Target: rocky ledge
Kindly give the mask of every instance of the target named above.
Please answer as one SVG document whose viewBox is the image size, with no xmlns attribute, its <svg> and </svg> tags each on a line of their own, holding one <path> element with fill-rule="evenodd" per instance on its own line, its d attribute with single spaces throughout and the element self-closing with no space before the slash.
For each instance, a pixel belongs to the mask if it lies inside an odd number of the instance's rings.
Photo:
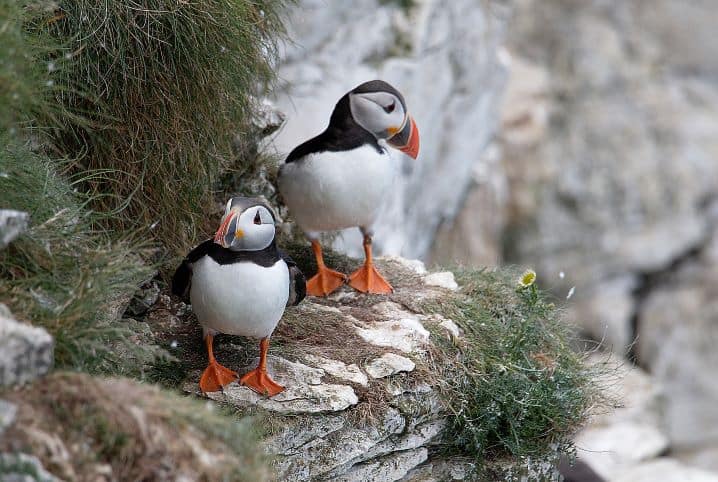
<svg viewBox="0 0 718 482">
<path fill-rule="evenodd" d="M 460 337 L 459 329 L 451 320 L 435 315 L 424 315 L 415 307 L 436 297 L 445 296 L 457 286 L 451 273 L 428 273 L 422 263 L 395 258 L 379 261 L 396 289 L 391 296 L 369 296 L 344 288 L 327 299 L 307 298 L 301 305 L 288 310 L 273 337 L 268 364 L 270 374 L 287 389 L 273 398 L 266 398 L 234 382 L 222 391 L 202 395 L 197 384 L 205 360 L 196 323 L 185 323 L 182 319 L 190 316 L 187 307 L 163 295 L 146 318 L 154 331 L 173 334 L 165 339 L 187 369 L 182 386 L 186 392 L 202 396 L 244 412 L 260 412 L 267 431 L 266 448 L 272 455 L 279 480 L 387 481 L 416 479 L 421 471 L 432 474 L 427 480 L 449 480 L 463 477 L 466 468 L 464 462 L 440 460 L 432 455 L 432 444 L 436 443 L 446 423 L 440 400 L 426 368 L 432 352 L 432 337 Z M 242 374 L 255 365 L 257 348 L 239 337 L 218 337 L 215 350 L 218 360 Z"/>
</svg>

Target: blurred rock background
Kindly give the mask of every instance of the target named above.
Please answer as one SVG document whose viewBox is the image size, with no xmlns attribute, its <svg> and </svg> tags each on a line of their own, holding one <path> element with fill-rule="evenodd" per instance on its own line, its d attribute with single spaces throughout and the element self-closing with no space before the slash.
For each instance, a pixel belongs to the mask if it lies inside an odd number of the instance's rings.
<svg viewBox="0 0 718 482">
<path fill-rule="evenodd" d="M 273 142 L 279 155 L 322 130 L 338 97 L 361 81 L 379 77 L 396 85 L 405 95 L 421 131 L 422 151 L 418 162 L 405 161 L 402 180 L 376 231 L 378 250 L 445 264 L 490 265 L 514 263 L 536 266 L 542 287 L 566 299 L 567 320 L 576 320 L 582 333 L 618 356 L 633 361 L 659 394 L 651 425 L 665 440 L 623 466 L 624 472 L 603 473 L 611 479 L 646 477 L 630 464 L 667 454 L 650 467 L 665 475 L 669 473 L 709 477 L 707 470 L 718 472 L 718 387 L 714 381 L 718 362 L 718 164 L 718 46 L 715 39 L 715 2 L 708 0 L 584 0 L 380 1 L 336 2 L 302 0 L 290 16 L 290 44 L 285 47 L 276 102 L 288 120 Z M 353 254 L 360 247 L 358 233 L 347 232 L 335 240 L 335 246 Z M 628 394 L 642 389 L 630 383 L 641 376 L 626 378 L 624 389 Z M 639 445 L 651 437 L 633 437 Z"/>
</svg>

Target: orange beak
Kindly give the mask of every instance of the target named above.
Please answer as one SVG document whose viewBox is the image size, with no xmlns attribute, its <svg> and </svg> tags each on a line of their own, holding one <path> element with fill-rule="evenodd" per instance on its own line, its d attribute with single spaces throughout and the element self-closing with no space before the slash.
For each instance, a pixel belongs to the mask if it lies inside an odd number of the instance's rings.
<svg viewBox="0 0 718 482">
<path fill-rule="evenodd" d="M 418 157 L 420 142 L 418 129 L 414 120 L 411 116 L 407 116 L 407 121 L 401 131 L 400 131 L 390 138 L 387 142 L 394 147 L 415 159 Z"/>
<path fill-rule="evenodd" d="M 231 210 L 223 219 L 219 228 L 216 233 L 214 238 L 214 242 L 223 246 L 223 247 L 227 247 L 226 238 L 231 223 L 236 217 L 237 213 Z"/>
</svg>

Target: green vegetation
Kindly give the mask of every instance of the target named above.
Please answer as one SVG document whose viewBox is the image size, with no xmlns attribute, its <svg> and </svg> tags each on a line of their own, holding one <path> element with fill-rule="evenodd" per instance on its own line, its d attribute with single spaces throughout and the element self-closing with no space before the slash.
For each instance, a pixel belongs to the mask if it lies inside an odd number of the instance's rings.
<svg viewBox="0 0 718 482">
<path fill-rule="evenodd" d="M 241 163 L 232 152 L 233 138 L 249 133 L 257 95 L 262 85 L 272 81 L 277 38 L 283 30 L 278 15 L 280 0 L 243 1 L 239 0 L 210 0 L 199 2 L 181 2 L 161 0 L 123 1 L 77 0 L 60 4 L 56 10 L 39 10 L 28 29 L 39 38 L 51 37 L 62 48 L 58 54 L 48 56 L 48 63 L 64 62 L 52 75 L 59 112 L 37 117 L 37 124 L 42 127 L 54 152 L 72 160 L 71 172 L 78 174 L 99 170 L 109 175 L 84 177 L 81 186 L 92 194 L 91 204 L 95 210 L 114 213 L 108 225 L 121 230 L 154 227 L 150 234 L 167 246 L 183 253 L 198 238 L 214 205 L 212 195 L 222 174 Z"/>
<path fill-rule="evenodd" d="M 0 299 L 10 307 L 15 316 L 46 328 L 55 338 L 55 357 L 57 365 L 90 372 L 127 373 L 141 361 L 149 361 L 155 357 L 153 349 L 130 342 L 131 332 L 126 325 L 116 320 L 123 299 L 128 299 L 142 280 L 152 275 L 152 270 L 141 261 L 139 245 L 129 240 L 112 241 L 108 234 L 96 229 L 96 217 L 87 211 L 82 200 L 74 191 L 73 185 L 56 172 L 54 163 L 21 146 L 11 145 L 0 149 L 0 206 L 13 208 L 30 213 L 31 227 L 21 237 L 0 253 Z"/>
<path fill-rule="evenodd" d="M 595 397 L 590 385 L 593 374 L 585 367 L 580 356 L 569 345 L 571 336 L 557 309 L 538 290 L 536 284 L 527 277 L 527 287 L 518 282 L 524 277 L 512 270 L 491 271 L 461 270 L 456 273 L 461 289 L 457 296 L 447 298 L 424 308 L 428 312 L 437 313 L 454 320 L 464 333 L 461 341 L 440 336 L 439 353 L 434 358 L 437 381 L 452 419 L 447 446 L 451 452 L 471 456 L 487 471 L 485 461 L 509 456 L 514 460 L 531 461 L 533 467 L 539 467 L 542 461 L 551 461 L 560 453 L 572 453 L 572 446 L 569 437 L 585 419 L 587 409 Z"/>
</svg>

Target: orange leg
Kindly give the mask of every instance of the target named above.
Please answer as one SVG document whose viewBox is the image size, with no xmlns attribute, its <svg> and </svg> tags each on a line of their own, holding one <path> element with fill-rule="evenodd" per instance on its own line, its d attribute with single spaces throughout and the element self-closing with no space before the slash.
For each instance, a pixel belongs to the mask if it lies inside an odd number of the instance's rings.
<svg viewBox="0 0 718 482">
<path fill-rule="evenodd" d="M 266 359 L 269 346 L 269 338 L 263 338 L 260 342 L 260 359 L 258 367 L 244 375 L 241 379 L 240 383 L 247 386 L 259 394 L 271 397 L 283 391 L 284 387 L 275 382 L 268 374 L 266 368 Z"/>
<path fill-rule="evenodd" d="M 349 285 L 355 289 L 362 292 L 376 294 L 388 294 L 393 292 L 393 288 L 376 269 L 373 263 L 372 250 L 371 245 L 372 241 L 370 236 L 365 234 L 364 239 L 365 262 L 363 266 L 352 274 L 349 279 Z"/>
<path fill-rule="evenodd" d="M 203 373 L 200 379 L 200 388 L 204 393 L 217 391 L 239 378 L 237 373 L 219 364 L 216 360 L 213 354 L 213 335 L 207 335 L 205 338 L 208 354 L 209 362 L 208 366 Z"/>
<path fill-rule="evenodd" d="M 307 281 L 307 294 L 320 297 L 328 295 L 343 285 L 346 280 L 346 276 L 339 272 L 327 268 L 324 263 L 322 251 L 320 243 L 315 240 L 312 243 L 312 247 L 316 260 L 318 270 L 316 275 L 315 275 Z"/>
</svg>

